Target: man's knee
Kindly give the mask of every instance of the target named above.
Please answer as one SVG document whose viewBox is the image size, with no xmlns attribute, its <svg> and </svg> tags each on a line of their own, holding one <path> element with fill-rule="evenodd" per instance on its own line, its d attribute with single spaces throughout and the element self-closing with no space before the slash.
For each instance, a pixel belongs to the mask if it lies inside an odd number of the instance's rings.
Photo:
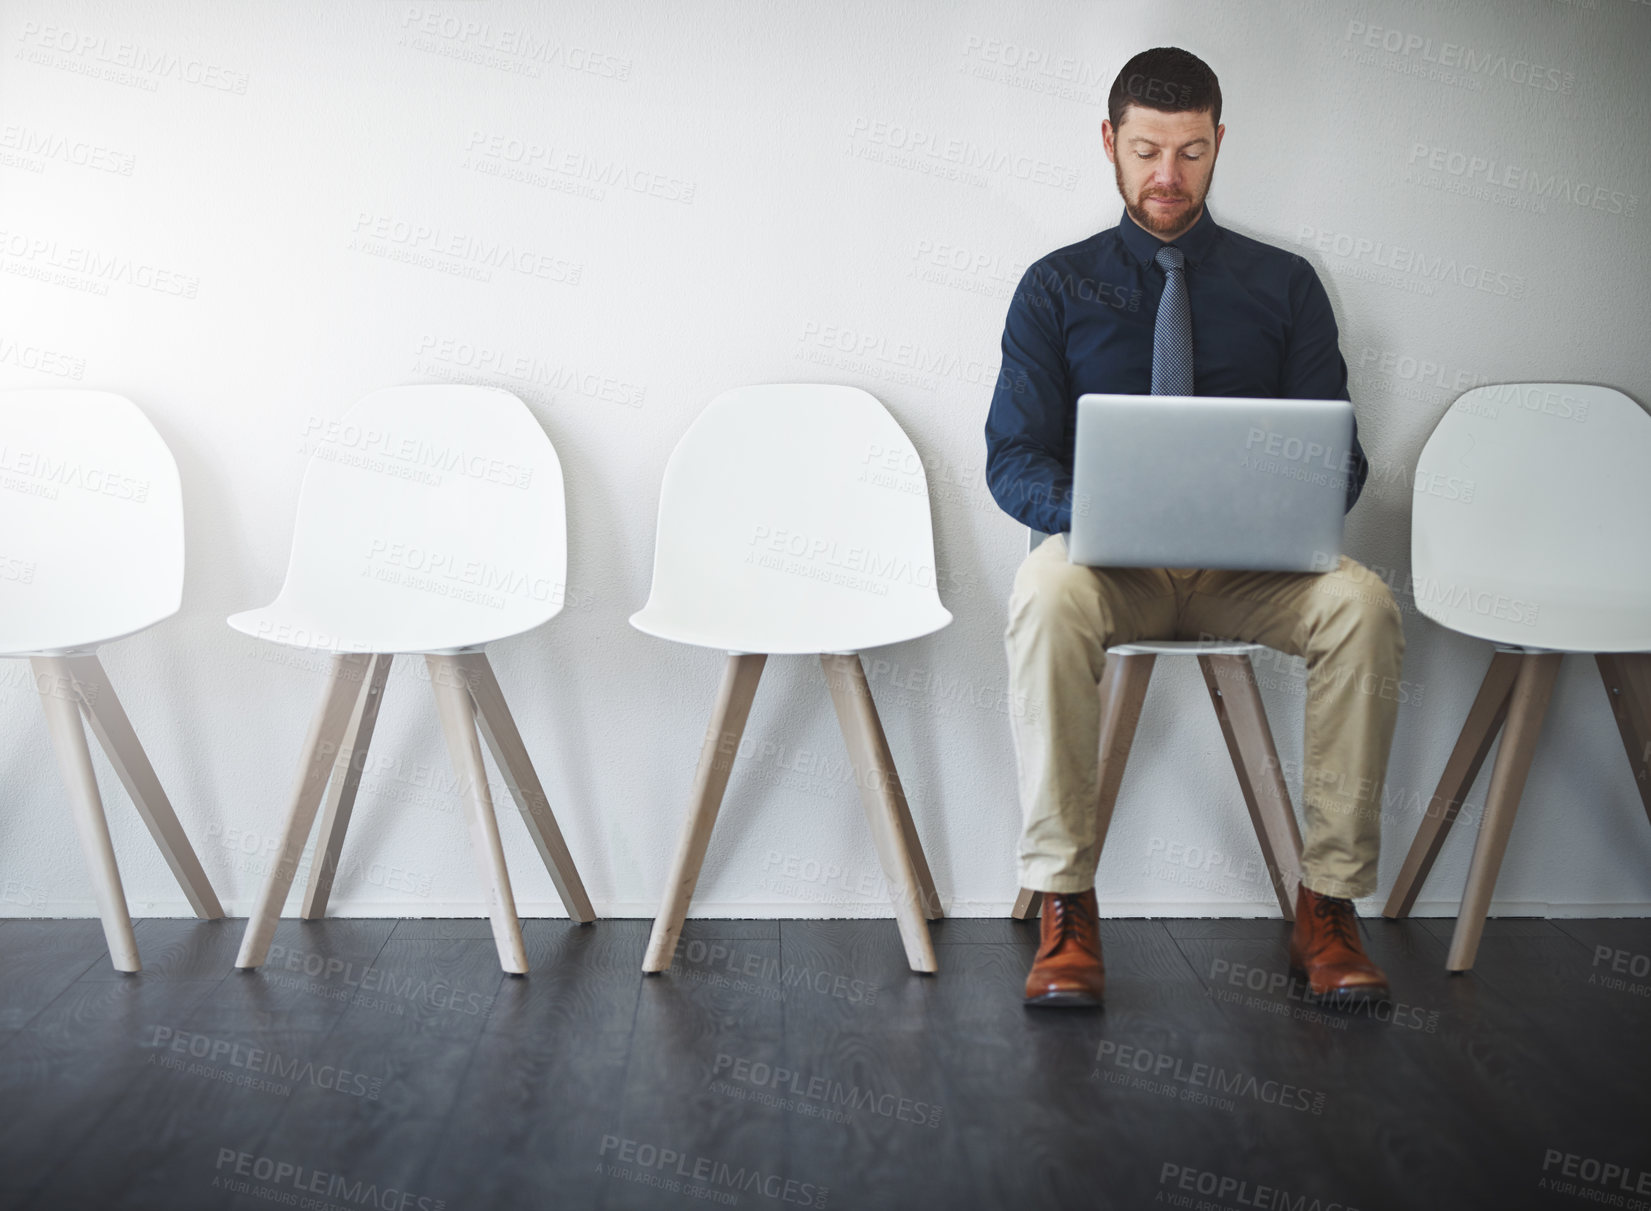
<svg viewBox="0 0 1651 1211">
<path fill-rule="evenodd" d="M 1096 619 L 1100 611 L 1093 573 L 1089 568 L 1061 561 L 1028 559 L 1017 573 L 1010 600 L 1010 619 L 1025 618 L 1042 623 L 1071 624 Z"/>
<path fill-rule="evenodd" d="M 1400 608 L 1390 588 L 1379 576 L 1355 561 L 1344 557 L 1339 568 L 1320 577 L 1314 588 L 1315 607 L 1313 630 L 1323 646 L 1339 646 L 1351 642 L 1367 650 L 1391 652 L 1395 658 L 1402 656 L 1405 641 Z"/>
</svg>

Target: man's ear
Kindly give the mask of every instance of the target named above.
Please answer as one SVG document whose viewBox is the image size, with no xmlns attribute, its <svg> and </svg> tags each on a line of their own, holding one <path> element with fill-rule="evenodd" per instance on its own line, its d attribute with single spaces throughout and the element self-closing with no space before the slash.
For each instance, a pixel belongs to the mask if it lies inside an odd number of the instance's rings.
<svg viewBox="0 0 1651 1211">
<path fill-rule="evenodd" d="M 1115 132 L 1108 118 L 1103 120 L 1102 125 L 1103 147 L 1109 162 L 1116 163 L 1115 148 Z"/>
</svg>

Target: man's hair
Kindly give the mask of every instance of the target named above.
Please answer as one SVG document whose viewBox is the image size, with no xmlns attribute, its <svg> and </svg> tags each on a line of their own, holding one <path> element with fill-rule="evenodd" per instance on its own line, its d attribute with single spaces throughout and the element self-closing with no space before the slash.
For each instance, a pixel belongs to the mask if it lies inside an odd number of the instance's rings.
<svg viewBox="0 0 1651 1211">
<path fill-rule="evenodd" d="M 1115 131 L 1121 125 L 1126 107 L 1134 105 L 1166 112 L 1211 110 L 1214 125 L 1220 125 L 1222 101 L 1220 88 L 1216 76 L 1206 63 L 1192 53 L 1176 47 L 1157 47 L 1138 53 L 1123 66 L 1112 86 L 1108 100 L 1108 115 Z"/>
</svg>

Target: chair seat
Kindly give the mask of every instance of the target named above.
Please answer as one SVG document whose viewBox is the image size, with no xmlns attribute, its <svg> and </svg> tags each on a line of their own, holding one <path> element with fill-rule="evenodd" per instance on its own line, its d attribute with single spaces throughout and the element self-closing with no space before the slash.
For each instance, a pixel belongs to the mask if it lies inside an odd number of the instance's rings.
<svg viewBox="0 0 1651 1211">
<path fill-rule="evenodd" d="M 1433 621 L 1459 633 L 1512 648 L 1579 653 L 1636 653 L 1651 649 L 1651 595 L 1598 586 L 1584 593 L 1564 587 L 1529 587 L 1481 578 L 1474 594 L 1458 591 L 1451 600 L 1441 600 L 1447 592 L 1425 584 L 1417 593 L 1418 610 Z"/>
<path fill-rule="evenodd" d="M 629 617 L 632 625 L 642 632 L 663 639 L 726 651 L 773 654 L 813 654 L 825 652 L 856 652 L 913 639 L 938 631 L 952 620 L 953 615 L 936 601 L 932 606 L 910 604 L 895 618 L 824 621 L 801 636 L 793 619 L 774 619 L 771 624 L 759 619 L 731 619 L 720 615 L 701 618 L 686 617 L 655 607 L 646 607 Z"/>
<path fill-rule="evenodd" d="M 1265 649 L 1266 645 L 1232 640 L 1143 640 L 1137 642 L 1115 645 L 1107 649 L 1107 655 L 1245 655 Z"/>
<path fill-rule="evenodd" d="M 410 618 L 358 601 L 293 604 L 278 600 L 267 606 L 231 615 L 226 621 L 231 627 L 250 636 L 286 646 L 334 654 L 358 653 L 389 654 L 449 652 L 473 649 L 531 628 L 508 626 L 500 634 L 488 634 L 477 628 L 474 612 L 468 612 L 458 625 L 445 624 L 426 615 Z"/>
<path fill-rule="evenodd" d="M 63 656 L 94 653 L 104 645 L 149 629 L 148 625 L 134 630 L 90 639 L 77 634 L 71 642 L 66 635 L 34 634 L 28 637 L 36 646 L 7 646 L 11 636 L 0 642 L 0 659 Z M 50 643 L 38 643 L 43 639 L 50 639 Z"/>
</svg>

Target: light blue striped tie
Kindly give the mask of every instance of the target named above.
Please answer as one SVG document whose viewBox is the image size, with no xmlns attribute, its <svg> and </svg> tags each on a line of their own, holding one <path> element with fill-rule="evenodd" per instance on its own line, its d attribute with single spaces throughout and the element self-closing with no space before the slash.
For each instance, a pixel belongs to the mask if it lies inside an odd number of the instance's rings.
<svg viewBox="0 0 1651 1211">
<path fill-rule="evenodd" d="M 1190 395 L 1194 393 L 1192 325 L 1184 271 L 1185 253 L 1172 245 L 1167 245 L 1156 252 L 1155 261 L 1165 271 L 1166 279 L 1155 322 L 1151 394 Z"/>
</svg>

